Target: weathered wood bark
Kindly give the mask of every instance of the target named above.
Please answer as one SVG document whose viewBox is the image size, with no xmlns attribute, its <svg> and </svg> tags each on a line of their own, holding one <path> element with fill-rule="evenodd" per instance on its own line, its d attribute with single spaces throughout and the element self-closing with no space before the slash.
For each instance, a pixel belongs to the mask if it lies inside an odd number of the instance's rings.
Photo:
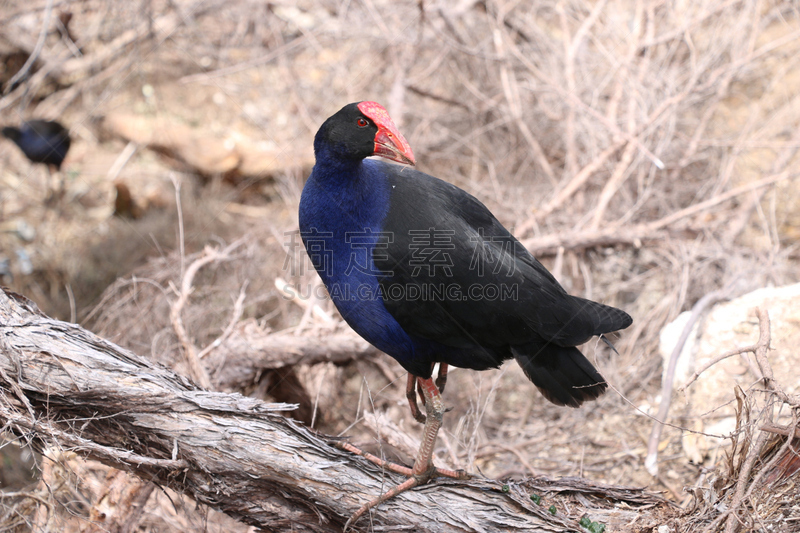
<svg viewBox="0 0 800 533">
<path fill-rule="evenodd" d="M 337 531 L 357 507 L 399 481 L 373 465 L 333 447 L 327 439 L 278 414 L 290 407 L 231 394 L 201 390 L 184 378 L 135 355 L 75 325 L 53 320 L 41 314 L 32 302 L 4 290 L 0 294 L 0 424 L 25 437 L 36 446 L 58 445 L 169 487 L 267 531 Z M 504 485 L 494 481 L 477 479 L 463 482 L 439 482 L 405 493 L 380 506 L 369 521 L 366 517 L 356 526 L 377 531 L 405 529 L 442 532 L 578 531 L 577 520 L 587 508 L 592 519 L 606 523 L 611 531 L 625 531 L 635 522 L 637 529 L 654 519 L 650 512 L 664 504 L 660 498 L 637 489 L 608 487 L 582 480 L 564 479 L 556 482 L 540 479 Z M 529 496 L 534 491 L 545 499 L 541 506 L 534 504 Z M 553 503 L 559 511 L 554 517 L 545 508 Z M 614 507 L 622 500 L 629 506 L 627 511 Z M 569 507 L 571 516 L 560 514 Z"/>
</svg>

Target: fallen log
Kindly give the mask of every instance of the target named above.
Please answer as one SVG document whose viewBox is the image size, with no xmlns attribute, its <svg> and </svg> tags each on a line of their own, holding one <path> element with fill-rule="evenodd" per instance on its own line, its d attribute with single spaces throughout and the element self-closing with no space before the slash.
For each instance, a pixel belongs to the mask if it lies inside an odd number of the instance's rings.
<svg viewBox="0 0 800 533">
<path fill-rule="evenodd" d="M 342 525 L 359 506 L 401 480 L 370 463 L 336 448 L 331 437 L 319 435 L 280 415 L 292 406 L 268 403 L 236 394 L 204 391 L 185 378 L 117 346 L 76 325 L 54 320 L 42 314 L 31 301 L 4 289 L 0 293 L 0 423 L 39 450 L 56 445 L 188 495 L 201 502 L 266 531 L 341 531 Z M 355 526 L 376 531 L 407 529 L 426 532 L 494 532 L 579 530 L 578 520 L 585 515 L 617 532 L 654 524 L 657 509 L 661 517 L 668 506 L 659 496 L 635 488 L 612 487 L 580 479 L 535 479 L 514 484 L 476 478 L 465 481 L 439 481 L 403 494 L 379 506 L 373 514 Z M 533 493 L 545 501 L 534 502 Z"/>
</svg>

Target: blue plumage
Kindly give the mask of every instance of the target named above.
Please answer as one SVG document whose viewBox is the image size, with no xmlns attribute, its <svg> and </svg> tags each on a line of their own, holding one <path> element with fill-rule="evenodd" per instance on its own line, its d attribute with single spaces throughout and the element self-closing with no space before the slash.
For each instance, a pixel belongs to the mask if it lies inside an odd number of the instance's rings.
<svg viewBox="0 0 800 533">
<path fill-rule="evenodd" d="M 412 340 L 386 309 L 381 298 L 377 271 L 372 256 L 373 250 L 381 235 L 381 223 L 387 214 L 390 188 L 372 160 L 354 161 L 344 165 L 330 159 L 326 146 L 317 152 L 317 163 L 304 188 L 299 210 L 299 217 L 301 234 L 312 261 L 342 317 L 355 331 L 373 345 L 402 362 L 413 358 L 414 349 Z"/>
</svg>

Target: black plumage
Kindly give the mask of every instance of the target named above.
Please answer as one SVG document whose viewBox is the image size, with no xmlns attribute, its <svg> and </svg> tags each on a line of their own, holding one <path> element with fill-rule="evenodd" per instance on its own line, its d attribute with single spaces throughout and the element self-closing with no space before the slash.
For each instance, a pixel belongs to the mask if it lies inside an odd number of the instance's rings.
<svg viewBox="0 0 800 533">
<path fill-rule="evenodd" d="M 575 347 L 595 336 L 627 328 L 633 320 L 624 311 L 568 294 L 544 266 L 525 249 L 479 200 L 455 186 L 423 173 L 388 163 L 377 162 L 391 189 L 388 212 L 381 226 L 383 232 L 391 232 L 394 239 L 383 248 L 373 248 L 373 257 L 377 270 L 392 274 L 380 277 L 383 301 L 387 310 L 407 333 L 457 349 L 434 353 L 415 362 L 414 374 L 428 378 L 432 362 L 444 362 L 455 366 L 481 370 L 498 366 L 507 359 L 515 358 L 527 376 L 551 402 L 575 407 L 600 395 L 607 388 L 604 379 Z M 393 292 L 402 297 L 392 300 Z"/>
<path fill-rule="evenodd" d="M 42 163 L 52 166 L 55 170 L 59 170 L 69 150 L 71 142 L 68 130 L 58 122 L 41 120 L 30 120 L 22 124 L 19 128 L 13 127 L 2 127 L 2 135 L 15 143 L 22 151 L 29 160 L 35 163 Z"/>
</svg>

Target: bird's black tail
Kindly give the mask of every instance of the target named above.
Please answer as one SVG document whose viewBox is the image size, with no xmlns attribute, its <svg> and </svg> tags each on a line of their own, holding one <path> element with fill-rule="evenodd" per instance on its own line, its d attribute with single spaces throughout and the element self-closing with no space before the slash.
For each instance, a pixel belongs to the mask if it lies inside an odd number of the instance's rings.
<svg viewBox="0 0 800 533">
<path fill-rule="evenodd" d="M 1 131 L 2 135 L 7 138 L 15 142 L 19 140 L 21 136 L 21 132 L 18 128 L 12 127 L 3 127 Z"/>
<path fill-rule="evenodd" d="M 630 315 L 624 311 L 604 304 L 578 297 L 573 297 L 574 302 L 578 306 L 582 313 L 588 317 L 593 326 L 593 335 L 599 335 L 616 331 L 626 328 L 632 324 L 632 319 Z"/>
<path fill-rule="evenodd" d="M 632 324 L 632 317 L 624 311 L 604 304 L 578 297 L 570 297 L 570 304 L 559 309 L 562 313 L 556 317 L 562 325 L 545 337 L 561 346 L 575 346 L 585 343 L 592 337 L 624 329 Z"/>
<path fill-rule="evenodd" d="M 580 351 L 574 347 L 564 347 L 549 343 L 541 342 L 512 347 L 512 352 L 528 378 L 533 382 L 547 400 L 557 405 L 579 407 L 583 402 L 593 400 L 600 396 L 608 388 L 605 380 Z"/>
</svg>

